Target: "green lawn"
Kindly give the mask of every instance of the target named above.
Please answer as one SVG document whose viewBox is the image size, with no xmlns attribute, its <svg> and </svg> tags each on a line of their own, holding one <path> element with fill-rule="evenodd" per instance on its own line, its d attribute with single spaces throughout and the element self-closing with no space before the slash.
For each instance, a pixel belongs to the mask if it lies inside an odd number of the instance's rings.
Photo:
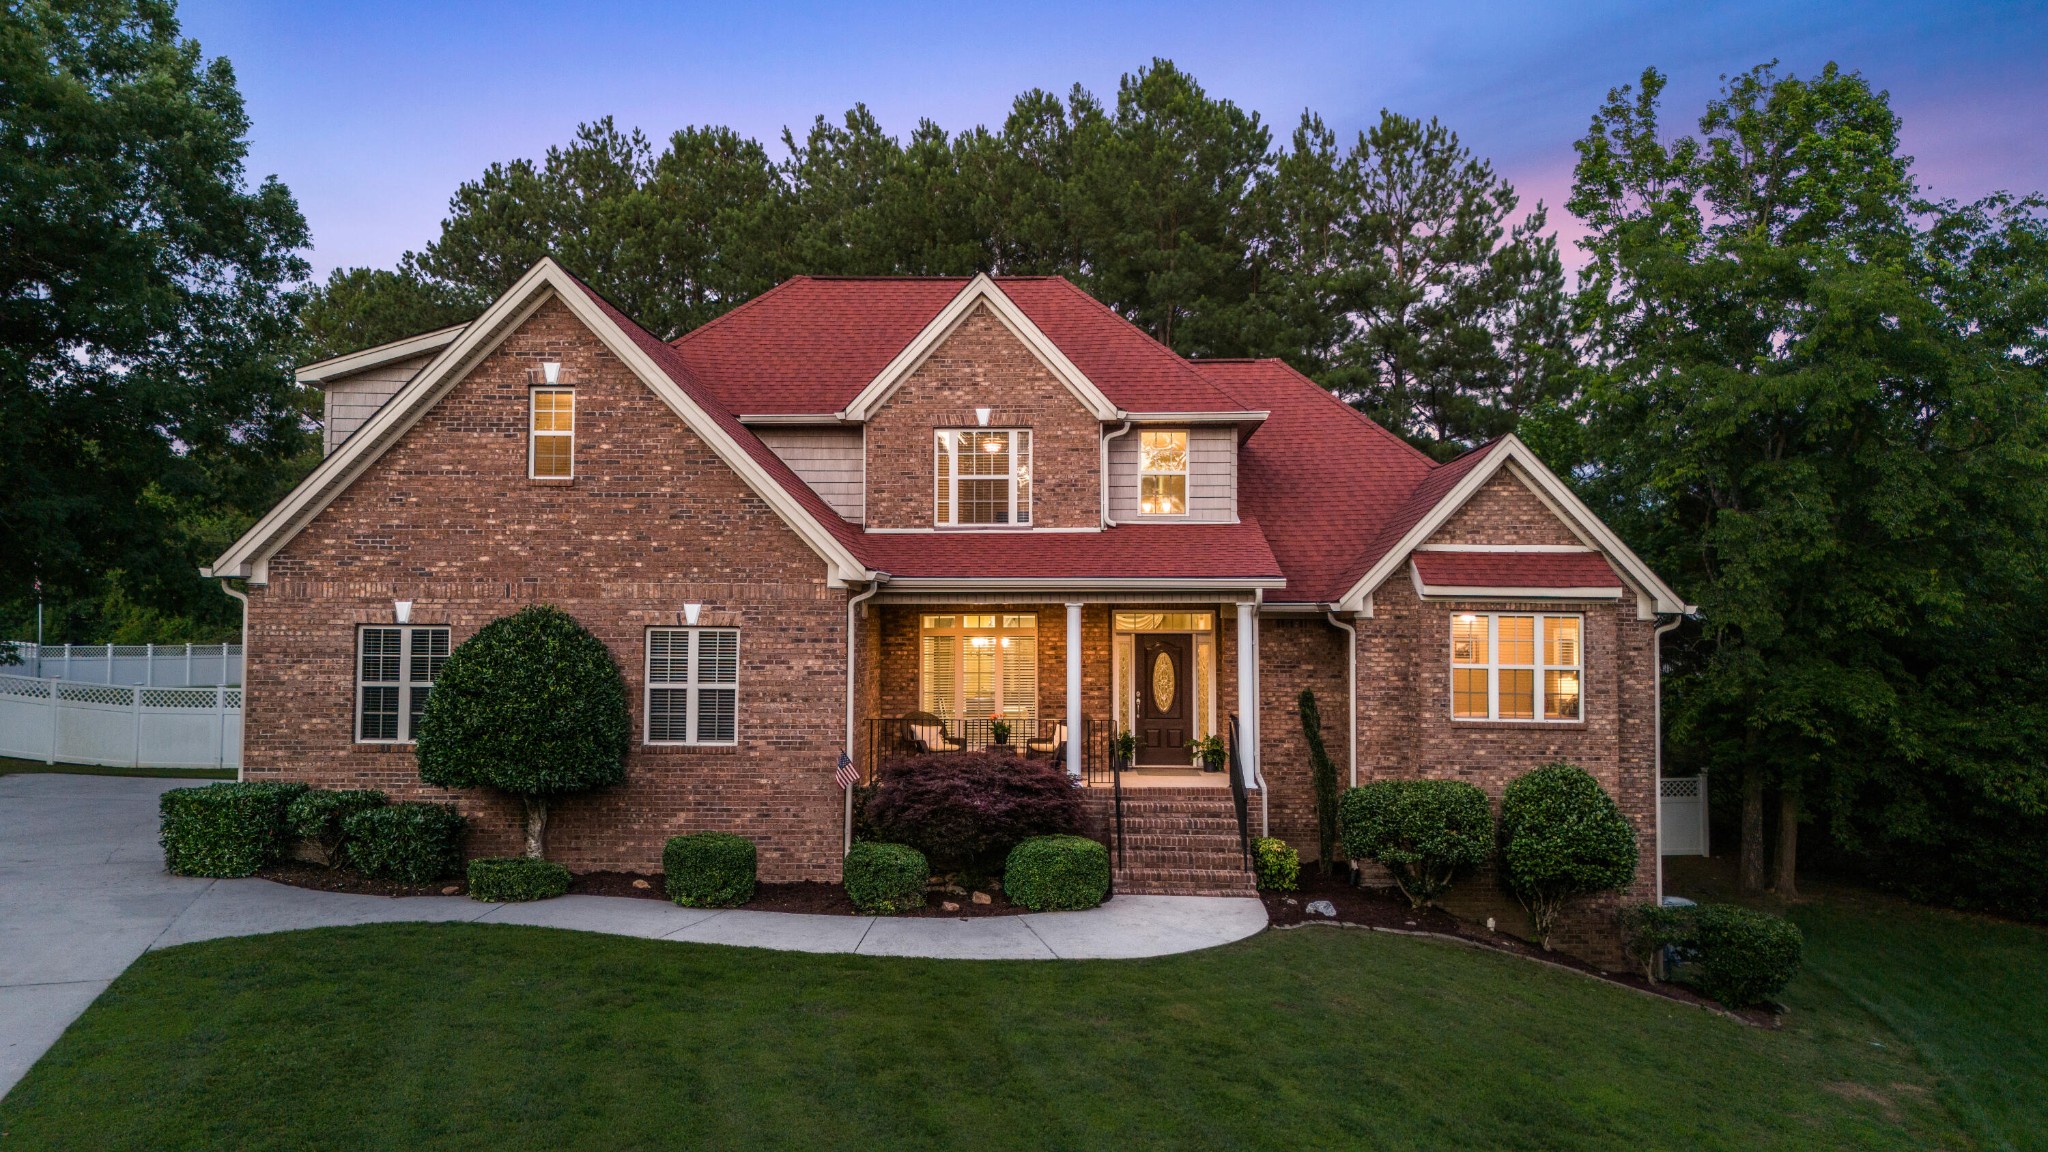
<svg viewBox="0 0 2048 1152">
<path fill-rule="evenodd" d="M 0 756 L 0 775 L 28 773 L 49 773 L 60 774 L 207 780 L 232 780 L 236 778 L 237 770 L 103 767 L 67 764 L 53 764 Z"/>
<path fill-rule="evenodd" d="M 222 941 L 150 953 L 118 981 L 0 1106 L 0 1148 L 656 1148 L 660 1147 L 1273 1148 L 1910 1149 L 2028 1146 L 2043 1123 L 2041 1009 L 2048 984 L 2048 937 L 2036 930 L 1873 903 L 1804 911 L 1817 964 L 1789 990 L 1790 1022 L 1775 1033 L 1533 964 L 1445 943 L 1323 928 L 1271 933 L 1220 950 L 1143 962 L 973 963 L 771 953 L 489 925 L 374 926 Z"/>
</svg>

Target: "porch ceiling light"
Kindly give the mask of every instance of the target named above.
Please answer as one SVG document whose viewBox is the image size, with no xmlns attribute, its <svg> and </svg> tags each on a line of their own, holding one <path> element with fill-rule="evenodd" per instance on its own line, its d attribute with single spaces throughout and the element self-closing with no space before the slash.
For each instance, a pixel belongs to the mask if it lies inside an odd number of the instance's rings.
<svg viewBox="0 0 2048 1152">
<path fill-rule="evenodd" d="M 550 362 L 542 363 L 543 374 L 545 383 L 549 385 L 555 385 L 559 383 L 561 366 L 559 362 Z"/>
<path fill-rule="evenodd" d="M 413 601 L 394 601 L 393 604 L 395 621 L 400 624 L 409 624 Z"/>
<path fill-rule="evenodd" d="M 697 625 L 703 604 L 694 602 L 684 603 L 683 609 L 686 623 L 691 626 Z"/>
<path fill-rule="evenodd" d="M 988 426 L 991 417 L 992 409 L 988 407 L 976 407 L 975 412 L 979 426 Z"/>
</svg>

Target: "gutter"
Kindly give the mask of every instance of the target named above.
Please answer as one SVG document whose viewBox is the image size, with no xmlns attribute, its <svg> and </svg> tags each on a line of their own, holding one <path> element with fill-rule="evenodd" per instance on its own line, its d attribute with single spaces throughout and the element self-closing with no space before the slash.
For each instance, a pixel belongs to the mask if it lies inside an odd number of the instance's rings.
<svg viewBox="0 0 2048 1152">
<path fill-rule="evenodd" d="M 1358 787 L 1357 730 L 1357 680 L 1356 673 L 1357 639 L 1355 626 L 1340 619 L 1336 611 L 1336 606 L 1332 603 L 1326 612 L 1328 622 L 1345 633 L 1348 639 L 1347 650 L 1347 679 L 1349 703 L 1349 787 Z"/>
<path fill-rule="evenodd" d="M 857 665 L 856 633 L 858 608 L 867 600 L 879 592 L 890 578 L 886 572 L 875 572 L 867 590 L 849 597 L 848 603 L 845 755 L 852 760 L 856 754 L 855 723 L 855 685 Z M 844 817 L 843 852 L 851 852 L 853 828 L 852 789 L 847 788 L 844 797 Z"/>
<path fill-rule="evenodd" d="M 249 633 L 249 601 L 246 594 L 231 587 L 227 578 L 221 578 L 221 589 L 225 594 L 239 602 L 241 606 L 241 645 L 244 664 L 242 713 L 245 731 L 249 696 L 249 685 L 250 653 L 248 641 Z M 244 764 L 238 764 L 236 781 L 241 782 L 246 778 Z"/>
<path fill-rule="evenodd" d="M 1132 421 L 1126 417 L 1118 429 L 1102 437 L 1099 446 L 1099 463 L 1101 514 L 1104 527 L 1111 528 L 1116 527 L 1116 522 L 1110 513 L 1109 456 L 1109 442 L 1128 433 L 1132 427 Z"/>
</svg>

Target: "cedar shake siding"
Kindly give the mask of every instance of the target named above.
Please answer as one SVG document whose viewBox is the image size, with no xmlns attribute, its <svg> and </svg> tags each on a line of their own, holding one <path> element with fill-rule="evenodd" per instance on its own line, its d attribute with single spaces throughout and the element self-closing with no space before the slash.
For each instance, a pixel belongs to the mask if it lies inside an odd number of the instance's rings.
<svg viewBox="0 0 2048 1152">
<path fill-rule="evenodd" d="M 625 785 L 559 803 L 549 823 L 549 855 L 575 869 L 657 870 L 667 836 L 716 829 L 755 839 L 764 881 L 837 878 L 842 802 L 831 776 L 843 733 L 845 592 L 825 587 L 823 563 L 666 405 L 610 355 L 559 302 L 550 301 L 529 318 L 271 560 L 269 585 L 253 587 L 245 754 L 249 780 L 293 780 L 330 788 L 376 787 L 400 799 L 453 800 L 474 822 L 471 855 L 511 855 L 520 850 L 516 806 L 486 791 L 449 794 L 420 785 L 411 747 L 353 742 L 355 627 L 393 622 L 392 600 L 412 600 L 412 623 L 450 625 L 453 644 L 525 604 L 546 601 L 568 612 L 608 644 L 625 679 L 635 732 Z M 738 746 L 727 748 L 646 747 L 640 744 L 645 627 L 678 624 L 684 602 L 705 604 L 699 624 L 740 628 Z M 575 478 L 567 483 L 527 479 L 527 391 L 544 359 L 560 361 L 562 385 L 577 389 Z"/>
</svg>

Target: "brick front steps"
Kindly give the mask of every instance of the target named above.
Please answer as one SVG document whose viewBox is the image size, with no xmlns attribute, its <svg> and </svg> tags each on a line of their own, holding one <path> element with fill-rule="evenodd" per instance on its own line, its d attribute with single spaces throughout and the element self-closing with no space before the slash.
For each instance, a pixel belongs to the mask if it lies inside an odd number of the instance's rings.
<svg viewBox="0 0 2048 1152">
<path fill-rule="evenodd" d="M 1148 787 L 1123 790 L 1123 867 L 1117 867 L 1114 799 L 1108 788 L 1090 789 L 1089 804 L 1111 847 L 1114 892 L 1127 895 L 1256 896 L 1252 875 L 1244 864 L 1231 794 L 1227 788 L 1205 787 L 1184 788 Z"/>
</svg>

